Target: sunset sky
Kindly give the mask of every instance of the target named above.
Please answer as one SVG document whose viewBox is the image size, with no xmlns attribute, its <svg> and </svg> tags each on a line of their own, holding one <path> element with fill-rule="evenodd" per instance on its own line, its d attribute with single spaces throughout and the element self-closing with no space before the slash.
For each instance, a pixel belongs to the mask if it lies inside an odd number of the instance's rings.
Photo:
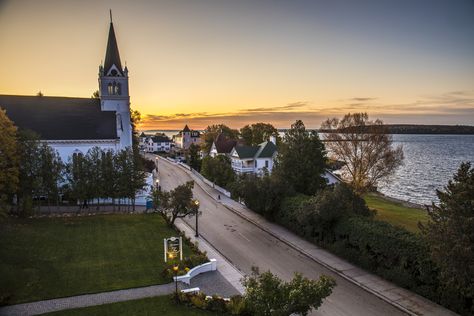
<svg viewBox="0 0 474 316">
<path fill-rule="evenodd" d="M 28 0 L 0 1 L 0 94 L 34 95 L 40 90 L 46 95 L 89 97 L 97 88 L 98 65 L 104 59 L 109 25 L 109 8 L 112 12 L 121 58 L 129 67 L 131 103 L 144 117 L 143 129 L 167 129 L 182 128 L 185 123 L 196 129 L 215 123 L 226 123 L 234 128 L 253 122 L 269 122 L 280 128 L 288 127 L 297 119 L 302 119 L 308 127 L 319 127 L 323 119 L 351 112 L 367 111 L 373 118 L 381 118 L 387 123 L 458 124 L 474 125 L 474 0 L 325 1 L 279 0 L 176 0 L 162 1 Z"/>
</svg>

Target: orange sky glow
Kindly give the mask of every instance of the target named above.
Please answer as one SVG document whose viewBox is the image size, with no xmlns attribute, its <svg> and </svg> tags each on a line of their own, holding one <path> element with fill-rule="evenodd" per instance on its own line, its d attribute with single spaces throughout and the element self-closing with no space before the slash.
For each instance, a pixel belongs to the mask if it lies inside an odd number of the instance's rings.
<svg viewBox="0 0 474 316">
<path fill-rule="evenodd" d="M 343 6 L 320 1 L 219 1 L 213 0 L 191 1 L 98 1 L 22 0 L 0 2 L 0 94 L 34 95 L 41 90 L 44 95 L 89 97 L 98 88 L 97 79 L 98 67 L 104 57 L 109 23 L 108 10 L 112 8 L 116 33 L 122 61 L 128 64 L 132 108 L 141 111 L 143 119 L 140 129 L 180 129 L 186 124 L 195 129 L 202 129 L 211 124 L 224 123 L 236 128 L 255 122 L 269 122 L 280 128 L 288 128 L 296 119 L 302 119 L 308 127 L 317 128 L 324 119 L 350 112 L 368 112 L 372 118 L 380 118 L 389 123 L 448 124 L 474 124 L 474 3 L 461 1 L 446 8 L 434 5 L 423 9 L 401 1 L 396 8 L 379 5 L 377 1 L 367 1 L 359 8 L 348 2 Z"/>
</svg>

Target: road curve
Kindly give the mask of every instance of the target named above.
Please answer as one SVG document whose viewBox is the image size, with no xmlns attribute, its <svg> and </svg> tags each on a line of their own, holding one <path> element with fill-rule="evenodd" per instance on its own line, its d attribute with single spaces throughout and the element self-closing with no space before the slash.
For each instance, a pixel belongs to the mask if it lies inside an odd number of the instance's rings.
<svg viewBox="0 0 474 316">
<path fill-rule="evenodd" d="M 258 227 L 232 212 L 212 198 L 200 186 L 196 185 L 193 190 L 194 195 L 200 202 L 200 209 L 203 213 L 199 218 L 199 230 L 200 234 L 239 269 L 246 274 L 250 273 L 253 266 L 259 267 L 261 271 L 268 270 L 286 280 L 290 280 L 295 272 L 300 272 L 307 277 L 315 279 L 323 274 L 331 276 L 336 280 L 337 285 L 332 295 L 326 299 L 321 307 L 310 315 L 323 315 L 340 316 L 352 315 L 357 316 L 402 315 L 406 314 L 372 294 L 340 277 L 324 267 L 283 243 Z M 158 165 L 160 184 L 164 190 L 169 190 L 187 181 L 192 180 L 190 176 L 178 166 L 160 158 Z M 194 218 L 185 220 L 194 228 Z"/>
</svg>

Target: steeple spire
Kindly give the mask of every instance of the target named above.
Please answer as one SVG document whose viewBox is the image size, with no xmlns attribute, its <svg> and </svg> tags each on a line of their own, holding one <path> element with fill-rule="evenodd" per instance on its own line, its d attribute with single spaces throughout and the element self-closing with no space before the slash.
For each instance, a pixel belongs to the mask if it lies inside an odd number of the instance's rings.
<svg viewBox="0 0 474 316">
<path fill-rule="evenodd" d="M 112 19 L 112 13 L 110 9 L 110 25 L 108 39 L 107 47 L 104 66 L 104 72 L 107 76 L 111 72 L 111 68 L 115 65 L 117 73 L 114 75 L 123 75 L 123 71 L 121 63 L 120 58 L 118 47 L 114 30 Z"/>
</svg>

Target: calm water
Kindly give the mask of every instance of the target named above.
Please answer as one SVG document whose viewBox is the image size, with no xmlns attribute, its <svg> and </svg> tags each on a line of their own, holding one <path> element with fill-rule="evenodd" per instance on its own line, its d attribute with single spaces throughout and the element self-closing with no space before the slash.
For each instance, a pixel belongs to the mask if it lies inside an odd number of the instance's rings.
<svg viewBox="0 0 474 316">
<path fill-rule="evenodd" d="M 402 145 L 405 157 L 403 166 L 398 169 L 393 177 L 385 183 L 379 185 L 379 191 L 389 196 L 408 201 L 421 204 L 430 204 L 432 201 L 437 202 L 435 190 L 443 188 L 452 177 L 458 168 L 462 161 L 470 161 L 474 164 L 474 135 L 393 135 L 394 145 Z"/>
</svg>

